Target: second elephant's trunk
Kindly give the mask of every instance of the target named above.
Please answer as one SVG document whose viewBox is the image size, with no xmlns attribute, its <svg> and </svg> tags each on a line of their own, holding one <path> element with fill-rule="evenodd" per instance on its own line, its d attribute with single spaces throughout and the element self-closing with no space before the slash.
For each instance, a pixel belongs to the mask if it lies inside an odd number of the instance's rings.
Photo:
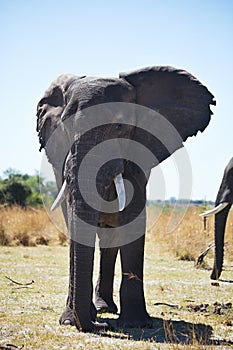
<svg viewBox="0 0 233 350">
<path fill-rule="evenodd" d="M 222 271 L 224 252 L 224 238 L 226 223 L 229 211 L 231 207 L 231 204 L 228 204 L 223 210 L 215 215 L 215 257 L 213 269 L 211 275 L 211 279 L 216 280 L 220 277 Z"/>
</svg>

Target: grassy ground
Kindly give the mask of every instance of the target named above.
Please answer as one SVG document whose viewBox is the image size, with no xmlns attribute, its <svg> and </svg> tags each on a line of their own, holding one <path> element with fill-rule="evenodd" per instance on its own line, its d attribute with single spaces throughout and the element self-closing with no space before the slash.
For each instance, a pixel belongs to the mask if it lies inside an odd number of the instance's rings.
<svg viewBox="0 0 233 350">
<path fill-rule="evenodd" d="M 230 347 L 233 343 L 233 293 L 232 232 L 232 213 L 228 221 L 226 241 L 226 258 L 219 286 L 212 286 L 209 278 L 210 272 L 209 268 L 213 262 L 213 253 L 209 253 L 205 260 L 205 269 L 196 269 L 194 260 L 213 238 L 212 226 L 213 222 L 209 220 L 206 231 L 203 230 L 203 222 L 198 218 L 199 208 L 190 208 L 180 225 L 171 233 L 165 233 L 171 214 L 169 210 L 161 214 L 156 225 L 152 227 L 156 212 L 156 208 L 149 208 L 148 225 L 151 229 L 147 233 L 145 268 L 145 292 L 148 311 L 153 318 L 153 328 L 148 330 L 128 329 L 115 329 L 115 331 L 101 334 L 88 334 L 79 333 L 75 328 L 59 326 L 58 319 L 64 307 L 68 283 L 68 247 L 54 244 L 60 240 L 57 232 L 49 233 L 52 245 L 40 245 L 35 247 L 15 246 L 0 246 L 0 349 L 9 344 L 30 349 L 128 349 L 132 348 L 143 349 L 213 349 L 219 344 L 221 349 Z M 114 291 L 115 302 L 119 305 L 118 291 L 121 280 L 119 259 L 117 263 Z M 112 325 L 116 327 L 116 316 L 109 314 L 100 316 L 108 319 Z M 33 283 L 27 286 L 20 286 L 8 280 L 5 276 L 21 283 Z M 98 262 L 98 254 L 96 254 L 94 284 L 97 278 Z M 6 235 L 6 225 L 5 220 L 1 225 Z M 10 238 L 10 228 L 7 234 Z M 15 230 L 13 223 L 11 228 Z M 42 234 L 47 233 L 42 230 Z"/>
</svg>

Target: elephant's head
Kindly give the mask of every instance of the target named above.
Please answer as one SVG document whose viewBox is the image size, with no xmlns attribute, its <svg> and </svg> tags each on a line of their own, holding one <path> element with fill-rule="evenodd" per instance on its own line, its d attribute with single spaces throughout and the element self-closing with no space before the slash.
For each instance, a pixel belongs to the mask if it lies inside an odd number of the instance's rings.
<svg viewBox="0 0 233 350">
<path fill-rule="evenodd" d="M 81 77 L 70 75 L 63 75 L 53 82 L 37 106 L 37 129 L 41 146 L 45 148 L 47 156 L 54 169 L 58 185 L 62 189 L 53 208 L 60 204 L 67 190 L 67 181 L 71 183 L 70 187 L 76 199 L 78 195 L 77 177 L 79 165 L 90 149 L 103 142 L 112 139 L 116 140 L 124 138 L 135 141 L 153 153 L 154 159 L 147 162 L 147 169 L 143 169 L 148 175 L 150 169 L 168 157 L 175 151 L 183 146 L 183 142 L 190 136 L 196 135 L 198 131 L 203 131 L 208 124 L 211 116 L 210 105 L 215 103 L 213 96 L 199 81 L 186 71 L 168 67 L 151 67 L 127 73 L 121 73 L 119 78 L 108 79 Z M 116 176 L 124 172 L 126 159 L 128 164 L 130 160 L 122 150 L 122 144 L 115 142 L 118 158 L 114 155 L 98 172 L 97 180 L 98 190 L 105 199 L 113 197 L 114 188 L 108 194 L 104 189 L 116 181 Z M 131 104 L 147 107 L 156 112 L 150 114 L 144 109 L 139 107 L 135 110 Z M 80 123 L 88 119 L 87 130 L 84 134 Z M 105 114 L 100 123 L 96 122 L 96 114 Z M 56 128 L 55 137 L 51 137 Z M 105 107 L 97 108 L 96 105 Z M 62 188 L 62 180 L 65 182 Z M 132 152 L 128 148 L 128 153 Z M 71 202 L 75 201 L 71 197 Z"/>
<path fill-rule="evenodd" d="M 168 67 L 151 67 L 127 73 L 121 73 L 119 78 L 103 79 L 63 75 L 53 82 L 37 106 L 37 127 L 41 148 L 45 148 L 47 156 L 53 166 L 58 185 L 61 189 L 54 207 L 67 197 L 69 232 L 74 245 L 72 259 L 72 285 L 74 290 L 73 303 L 77 326 L 88 331 L 96 327 L 92 321 L 90 310 L 92 291 L 93 248 L 95 244 L 96 226 L 107 227 L 121 227 L 136 220 L 144 210 L 146 198 L 146 186 L 151 168 L 157 165 L 178 149 L 183 147 L 183 141 L 206 128 L 210 120 L 211 114 L 210 105 L 214 105 L 213 95 L 199 81 L 186 71 Z M 128 236 L 130 242 L 136 240 L 134 229 L 143 237 L 145 230 L 144 216 L 133 228 L 125 231 L 124 245 Z M 89 224 L 81 227 L 80 222 Z M 116 245 L 120 245 L 119 240 Z"/>
<path fill-rule="evenodd" d="M 226 223 L 229 211 L 233 202 L 233 158 L 231 158 L 224 171 L 223 177 L 216 199 L 214 208 L 200 215 L 204 217 L 215 215 L 215 257 L 213 269 L 211 275 L 211 279 L 215 280 L 219 278 L 221 274 L 222 270 L 223 263 L 224 249 L 224 238 Z"/>
</svg>

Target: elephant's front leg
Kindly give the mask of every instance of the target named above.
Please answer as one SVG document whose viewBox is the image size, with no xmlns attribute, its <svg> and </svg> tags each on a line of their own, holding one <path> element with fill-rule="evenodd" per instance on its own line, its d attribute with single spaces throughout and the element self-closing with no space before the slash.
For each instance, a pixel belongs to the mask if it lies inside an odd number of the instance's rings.
<svg viewBox="0 0 233 350">
<path fill-rule="evenodd" d="M 73 308 L 75 324 L 79 330 L 88 331 L 93 331 L 95 322 L 93 322 L 91 315 L 92 298 L 93 290 L 92 282 L 93 272 L 94 251 L 94 247 L 90 246 L 83 245 L 77 242 L 74 242 L 74 275 Z"/>
<path fill-rule="evenodd" d="M 100 265 L 99 276 L 95 290 L 95 306 L 98 312 L 102 313 L 106 312 L 113 313 L 117 313 L 117 307 L 113 300 L 113 288 L 114 278 L 115 264 L 118 251 L 117 247 L 112 248 L 100 248 Z"/>
<path fill-rule="evenodd" d="M 132 243 L 122 246 L 120 249 L 121 254 L 122 274 L 122 280 L 120 290 L 120 302 L 121 308 L 120 315 L 118 321 L 118 326 L 121 327 L 131 327 L 129 328 L 138 327 L 152 327 L 152 320 L 148 314 L 146 310 L 143 285 L 143 269 L 144 251 L 145 235 L 144 235 Z"/>
</svg>

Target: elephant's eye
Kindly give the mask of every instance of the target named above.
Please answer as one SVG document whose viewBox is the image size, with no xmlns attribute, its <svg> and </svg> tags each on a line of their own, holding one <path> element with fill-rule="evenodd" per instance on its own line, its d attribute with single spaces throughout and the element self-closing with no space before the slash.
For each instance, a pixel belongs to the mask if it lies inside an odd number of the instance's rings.
<svg viewBox="0 0 233 350">
<path fill-rule="evenodd" d="M 233 171 L 230 171 L 228 174 L 228 181 L 232 182 L 233 176 Z"/>
<path fill-rule="evenodd" d="M 117 124 L 117 129 L 121 129 L 122 128 L 122 124 Z"/>
</svg>

